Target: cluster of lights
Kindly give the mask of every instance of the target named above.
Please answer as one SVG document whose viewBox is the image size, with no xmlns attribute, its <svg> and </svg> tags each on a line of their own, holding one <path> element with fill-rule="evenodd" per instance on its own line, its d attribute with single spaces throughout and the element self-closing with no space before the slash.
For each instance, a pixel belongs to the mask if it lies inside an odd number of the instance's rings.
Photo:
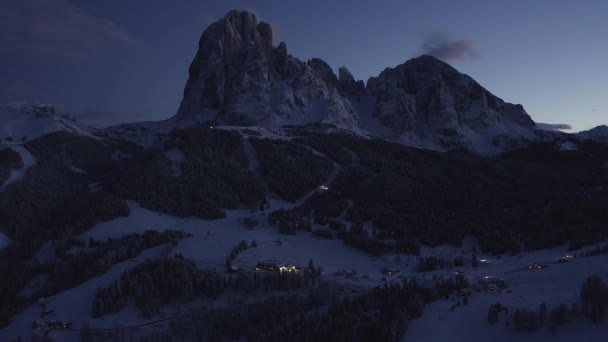
<svg viewBox="0 0 608 342">
<path fill-rule="evenodd" d="M 282 272 L 296 272 L 299 270 L 295 267 L 297 266 L 289 265 L 285 265 L 287 266 L 283 266 L 279 267 L 279 270 Z"/>
</svg>

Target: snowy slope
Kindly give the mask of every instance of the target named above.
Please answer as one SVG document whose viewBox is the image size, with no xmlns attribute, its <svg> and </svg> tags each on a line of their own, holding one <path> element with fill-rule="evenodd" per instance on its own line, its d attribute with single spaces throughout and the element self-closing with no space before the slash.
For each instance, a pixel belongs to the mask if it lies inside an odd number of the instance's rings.
<svg viewBox="0 0 608 342">
<path fill-rule="evenodd" d="M 133 262 L 129 260 L 115 265 L 106 273 L 91 279 L 81 284 L 76 287 L 47 298 L 47 304 L 49 309 L 56 310 L 47 318 L 50 320 L 66 320 L 74 323 L 74 328 L 80 328 L 84 323 L 88 322 L 92 308 L 92 302 L 98 287 L 103 286 L 108 286 L 118 279 L 123 271 L 142 262 L 147 258 L 159 256 L 161 251 L 164 246 L 159 246 L 145 251 Z M 32 320 L 40 319 L 40 308 L 36 305 L 32 305 L 23 311 L 17 314 L 14 318 L 10 326 L 0 330 L 0 341 L 11 341 L 12 338 L 19 336 L 25 341 L 29 340 L 29 336 L 36 336 L 38 333 L 31 329 Z M 55 331 L 50 334 L 54 341 L 80 341 L 80 334 L 76 331 Z M 101 322 L 102 326 L 110 328 L 118 324 L 122 324 L 127 322 L 113 321 Z"/>
<path fill-rule="evenodd" d="M 490 325 L 487 319 L 488 308 L 491 304 L 500 303 L 509 307 L 509 311 L 520 309 L 538 310 L 541 303 L 545 302 L 550 309 L 562 303 L 570 305 L 578 301 L 581 287 L 587 277 L 596 274 L 606 278 L 607 274 L 605 265 L 608 261 L 608 255 L 601 255 L 583 258 L 579 257 L 568 263 L 556 263 L 558 258 L 568 253 L 564 247 L 515 256 L 504 256 L 499 260 L 488 257 L 489 263 L 476 269 L 464 267 L 465 274 L 476 276 L 495 276 L 505 280 L 511 292 L 487 293 L 472 292 L 468 305 L 460 306 L 451 313 L 450 308 L 460 297 L 455 296 L 448 300 L 439 301 L 426 306 L 424 315 L 410 324 L 402 341 L 418 341 L 441 342 L 453 340 L 462 341 L 488 341 L 501 342 L 516 341 L 606 341 L 606 326 L 601 324 L 595 325 L 581 319 L 558 329 L 556 333 L 550 333 L 547 327 L 533 333 L 522 332 L 518 333 L 505 327 L 505 316 L 502 312 L 498 324 Z M 527 266 L 536 262 L 543 263 L 549 267 L 539 270 L 529 270 Z"/>
<path fill-rule="evenodd" d="M 20 102 L 8 102 L 6 103 L 0 103 L 0 141 L 11 143 L 22 143 L 26 141 L 32 140 L 44 135 L 59 131 L 64 131 L 76 134 L 87 134 L 86 131 L 78 127 L 74 121 L 57 115 L 53 107 L 49 105 L 41 104 L 31 104 Z"/>
</svg>

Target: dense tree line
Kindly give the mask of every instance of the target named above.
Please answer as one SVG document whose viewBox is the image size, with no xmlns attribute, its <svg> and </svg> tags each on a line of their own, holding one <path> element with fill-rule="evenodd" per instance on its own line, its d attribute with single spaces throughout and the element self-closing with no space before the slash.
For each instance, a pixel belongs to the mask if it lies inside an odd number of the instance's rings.
<svg viewBox="0 0 608 342">
<path fill-rule="evenodd" d="M 304 217 L 300 212 L 293 210 L 288 210 L 280 209 L 269 214 L 268 217 L 269 224 L 278 226 L 280 233 L 290 235 L 295 235 L 297 230 L 312 231 L 312 225 L 309 220 Z"/>
<path fill-rule="evenodd" d="M 484 252 L 501 253 L 517 253 L 522 246 L 529 250 L 549 247 L 568 242 L 581 246 L 594 243 L 606 237 L 608 232 L 601 222 L 608 220 L 608 171 L 601 165 L 608 156 L 608 149 L 594 144 L 593 149 L 583 146 L 581 151 L 567 153 L 579 153 L 592 161 L 579 166 L 566 155 L 566 151 L 554 152 L 550 159 L 532 160 L 529 156 L 537 152 L 514 153 L 498 158 L 483 157 L 461 152 L 441 153 L 416 149 L 380 140 L 362 140 L 343 135 L 312 135 L 298 142 L 314 146 L 326 145 L 350 151 L 358 157 L 359 164 L 344 163 L 341 171 L 329 188 L 341 198 L 333 199 L 337 203 L 346 200 L 354 204 L 347 209 L 347 218 L 353 222 L 372 222 L 376 229 L 393 232 L 393 239 L 404 242 L 415 240 L 434 246 L 443 243 L 461 244 L 463 236 L 471 234 L 477 237 Z M 356 243 L 366 248 L 367 243 Z"/>
<path fill-rule="evenodd" d="M 234 247 L 232 251 L 229 254 L 226 259 L 226 267 L 229 268 L 232 266 L 232 262 L 235 260 L 239 253 L 244 251 L 250 247 L 257 247 L 257 243 L 255 246 L 253 241 L 251 245 L 251 246 L 247 244 L 247 242 L 243 240 L 238 244 L 238 245 Z"/>
<path fill-rule="evenodd" d="M 202 128 L 174 129 L 162 149 L 149 150 L 135 158 L 125 161 L 123 167 L 124 171 L 108 182 L 111 191 L 123 197 L 136 199 L 144 206 L 155 210 L 179 216 L 196 216 L 209 219 L 217 219 L 226 216 L 222 209 L 258 208 L 265 202 L 266 186 L 258 176 L 247 169 L 248 160 L 243 148 L 243 138 L 236 132 Z M 182 172 L 178 175 L 174 174 L 171 163 L 164 152 L 175 148 L 183 154 L 183 159 L 176 165 Z"/>
<path fill-rule="evenodd" d="M 228 290 L 251 294 L 255 292 L 290 291 L 315 287 L 322 272 L 312 264 L 301 274 L 285 272 L 252 272 L 236 275 L 226 275 L 217 271 L 197 268 L 194 262 L 186 259 L 179 254 L 173 257 L 164 257 L 148 260 L 124 272 L 118 280 L 108 287 L 102 287 L 97 290 L 93 303 L 93 317 L 99 317 L 105 314 L 119 311 L 126 306 L 130 298 L 134 298 L 135 304 L 140 311 L 143 317 L 148 318 L 159 312 L 163 305 L 176 302 L 192 300 L 194 298 L 204 298 L 215 299 Z"/>
<path fill-rule="evenodd" d="M 343 165 L 347 165 L 353 163 L 351 152 L 340 145 L 336 144 L 326 144 L 322 139 L 318 139 L 311 137 L 304 136 L 293 140 L 296 144 L 297 143 L 308 146 L 330 158 L 336 163 Z"/>
<path fill-rule="evenodd" d="M 78 234 L 86 230 L 98 222 L 129 215 L 130 211 L 126 203 L 116 196 L 100 191 L 92 191 L 89 184 L 100 183 L 107 176 L 113 173 L 118 163 L 112 156 L 113 152 L 134 153 L 137 149 L 128 145 L 109 142 L 103 142 L 67 133 L 57 132 L 29 142 L 25 145 L 36 158 L 37 164 L 28 171 L 27 177 L 13 184 L 0 193 L 0 229 L 14 240 L 25 255 L 32 256 L 45 241 Z M 85 173 L 77 173 L 72 169 L 81 169 Z"/>
<path fill-rule="evenodd" d="M 190 341 L 248 340 L 253 341 L 399 341 L 406 330 L 408 322 L 422 315 L 425 304 L 443 297 L 449 292 L 461 287 L 462 283 L 452 280 L 444 282 L 439 282 L 433 288 L 424 288 L 413 282 L 393 283 L 383 285 L 362 293 L 347 295 L 340 294 L 337 290 L 322 281 L 304 292 L 284 294 L 276 294 L 245 304 L 194 312 L 184 317 L 174 319 L 168 325 L 168 331 L 162 331 L 153 335 L 148 335 L 141 331 L 103 332 L 86 331 L 82 337 L 82 342 L 99 341 L 169 341 L 173 340 Z"/>
<path fill-rule="evenodd" d="M 77 285 L 89 279 L 108 271 L 113 264 L 134 258 L 142 251 L 147 249 L 165 244 L 176 245 L 180 239 L 190 236 L 182 232 L 167 230 L 162 232 L 154 231 L 146 231 L 142 234 L 135 233 L 104 241 L 89 239 L 86 245 L 81 242 L 72 244 L 70 249 L 66 251 L 57 250 L 57 261 L 40 266 L 40 270 L 49 276 L 42 292 L 32 297 L 46 297 Z"/>
<path fill-rule="evenodd" d="M 0 148 L 0 186 L 7 180 L 10 175 L 12 170 L 21 168 L 23 166 L 23 162 L 19 154 L 13 150 L 9 148 Z"/>
<path fill-rule="evenodd" d="M 329 191 L 319 192 L 314 193 L 304 201 L 301 205 L 297 207 L 297 211 L 308 217 L 314 217 L 314 224 L 328 224 L 329 219 L 336 218 L 342 214 L 348 207 L 348 203 L 344 197 L 330 189 Z"/>
<path fill-rule="evenodd" d="M 608 244 L 601 244 L 603 245 L 598 245 L 591 248 L 579 254 L 580 256 L 585 257 L 589 257 L 608 253 Z"/>
<path fill-rule="evenodd" d="M 315 154 L 309 149 L 301 145 L 284 141 L 253 138 L 249 139 L 256 150 L 259 161 L 259 166 L 262 177 L 271 190 L 276 193 L 282 198 L 289 201 L 293 201 L 302 197 L 319 186 L 328 179 L 334 168 L 332 162 L 326 158 Z"/>
<path fill-rule="evenodd" d="M 104 273 L 114 264 L 136 257 L 143 250 L 168 243 L 175 244 L 177 240 L 187 236 L 181 232 L 167 230 L 163 232 L 147 231 L 142 234 L 129 234 L 120 238 L 101 241 L 92 239 L 85 241 L 73 238 L 56 241 L 55 260 L 51 262 L 40 264 L 20 261 L 21 255 L 18 246 L 12 245 L 0 252 L 0 274 L 12 281 L 0 282 L 0 327 L 10 323 L 10 319 L 19 309 L 41 297 L 50 296 L 77 285 L 91 278 Z M 45 280 L 41 287 L 26 295 L 19 292 L 36 276 L 43 276 Z"/>
<path fill-rule="evenodd" d="M 608 310 L 608 286 L 601 277 L 594 275 L 587 278 L 583 284 L 580 291 L 579 303 L 574 303 L 570 305 L 560 304 L 550 309 L 544 302 L 539 306 L 538 310 L 522 309 L 516 309 L 510 312 L 508 308 L 498 303 L 490 305 L 487 316 L 489 323 L 494 324 L 498 322 L 502 313 L 504 313 L 506 326 L 511 328 L 518 332 L 535 332 L 547 326 L 552 332 L 574 320 L 581 317 L 585 317 L 593 322 L 597 323 L 603 321 Z"/>
<path fill-rule="evenodd" d="M 443 257 L 437 256 L 426 256 L 424 257 L 420 257 L 416 269 L 417 272 L 425 272 L 439 270 L 444 269 L 461 266 L 465 263 L 462 257 L 450 258 Z"/>
</svg>

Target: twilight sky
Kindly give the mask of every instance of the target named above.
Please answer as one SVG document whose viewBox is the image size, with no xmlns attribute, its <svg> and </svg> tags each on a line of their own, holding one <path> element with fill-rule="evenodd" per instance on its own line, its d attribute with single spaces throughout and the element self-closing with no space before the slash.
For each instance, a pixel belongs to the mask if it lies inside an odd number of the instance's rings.
<svg viewBox="0 0 608 342">
<path fill-rule="evenodd" d="M 76 114 L 85 122 L 104 125 L 139 120 L 157 120 L 172 116 L 178 107 L 186 80 L 188 67 L 196 51 L 199 37 L 206 27 L 232 9 L 248 9 L 273 26 L 275 45 L 285 40 L 289 53 L 303 60 L 318 56 L 335 68 L 346 65 L 357 79 L 366 79 L 422 53 L 433 54 L 474 78 L 491 92 L 507 101 L 522 104 L 536 122 L 572 125 L 574 132 L 608 122 L 608 0 L 571 1 L 561 0 L 444 0 L 387 0 L 365 1 L 337 0 L 276 1 L 164 0 L 0 0 L 0 101 L 11 99 L 47 102 Z"/>
</svg>

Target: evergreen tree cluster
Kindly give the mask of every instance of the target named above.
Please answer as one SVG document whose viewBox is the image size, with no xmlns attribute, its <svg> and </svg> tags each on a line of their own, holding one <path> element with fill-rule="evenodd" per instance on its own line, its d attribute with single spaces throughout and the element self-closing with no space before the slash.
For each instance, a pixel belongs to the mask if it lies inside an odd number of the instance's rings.
<svg viewBox="0 0 608 342">
<path fill-rule="evenodd" d="M 580 296 L 583 312 L 594 322 L 598 322 L 602 321 L 608 308 L 608 286 L 601 277 L 594 275 L 587 278 L 581 289 Z"/>
<path fill-rule="evenodd" d="M 147 231 L 142 234 L 129 234 L 120 238 L 101 241 L 90 239 L 86 242 L 75 238 L 64 239 L 56 242 L 55 260 L 44 264 L 19 261 L 21 257 L 18 246 L 11 245 L 0 252 L 0 273 L 12 281 L 0 282 L 0 327 L 9 324 L 12 316 L 20 309 L 32 303 L 40 297 L 47 297 L 78 285 L 87 280 L 104 273 L 114 264 L 134 258 L 143 250 L 168 243 L 175 245 L 177 240 L 188 236 L 182 232 L 167 230 L 163 232 L 153 231 Z M 43 286 L 26 295 L 20 294 L 21 290 L 36 276 L 42 276 L 45 280 Z"/>
<path fill-rule="evenodd" d="M 280 209 L 273 212 L 268 215 L 268 220 L 270 224 L 278 226 L 280 234 L 295 235 L 297 230 L 311 231 L 312 225 L 308 219 L 304 217 L 301 213 L 295 210 L 290 210 Z"/>
<path fill-rule="evenodd" d="M 549 310 L 546 304 L 542 303 L 537 311 L 524 309 L 517 309 L 506 319 L 506 324 L 512 327 L 517 332 L 533 332 L 542 329 L 548 325 L 551 331 L 554 331 L 580 316 L 580 312 L 577 303 L 570 306 L 564 304 L 560 304 Z"/>
<path fill-rule="evenodd" d="M 550 310 L 544 302 L 540 305 L 538 310 L 520 309 L 516 309 L 509 314 L 508 309 L 499 303 L 490 305 L 488 312 L 488 319 L 489 323 L 493 324 L 499 321 L 499 314 L 504 311 L 506 316 L 505 324 L 513 329 L 517 332 L 533 332 L 541 329 L 548 325 L 551 331 L 555 330 L 582 316 L 587 318 L 595 323 L 603 322 L 608 308 L 608 286 L 601 277 L 594 275 L 587 278 L 581 287 L 580 296 L 580 303 L 575 303 L 571 305 L 559 304 Z"/>
<path fill-rule="evenodd" d="M 272 295 L 247 304 L 200 311 L 169 321 L 168 330 L 150 335 L 138 331 L 96 332 L 88 332 L 82 342 L 103 341 L 209 341 L 232 340 L 267 341 L 399 341 L 406 330 L 408 322 L 422 315 L 425 304 L 438 299 L 463 285 L 456 280 L 437 282 L 435 288 L 425 288 L 417 285 L 415 281 L 386 284 L 362 293 L 347 295 L 343 295 L 323 281 L 318 282 L 316 286 L 307 288 L 305 292 Z"/>
<path fill-rule="evenodd" d="M 9 148 L 0 148 L 0 185 L 4 183 L 8 179 L 10 175 L 12 170 L 21 168 L 23 166 L 23 162 L 19 154 L 13 150 Z"/>
<path fill-rule="evenodd" d="M 236 246 L 235 246 L 226 259 L 226 267 L 229 267 L 228 268 L 232 266 L 232 263 L 239 253 L 246 250 L 246 249 L 250 247 L 247 243 L 247 242 L 243 240 Z M 253 247 L 253 241 L 251 247 Z"/>
<path fill-rule="evenodd" d="M 112 265 L 137 257 L 141 251 L 168 243 L 172 246 L 176 245 L 179 239 L 190 236 L 182 232 L 167 230 L 161 232 L 149 230 L 141 234 L 135 233 L 103 241 L 89 239 L 87 244 L 75 242 L 72 246 L 77 248 L 78 253 L 62 250 L 57 251 L 58 261 L 40 267 L 41 271 L 49 275 L 43 294 L 39 292 L 38 297 L 46 297 L 77 285 L 89 279 L 108 271 Z"/>
<path fill-rule="evenodd" d="M 144 318 L 148 318 L 158 313 L 163 306 L 174 302 L 187 301 L 197 298 L 204 298 L 215 299 L 228 290 L 249 294 L 257 292 L 290 291 L 316 287 L 322 271 L 312 265 L 301 274 L 285 272 L 253 272 L 236 275 L 228 275 L 212 270 L 204 270 L 197 268 L 194 262 L 186 259 L 179 254 L 173 257 L 169 256 L 147 260 L 143 263 L 124 272 L 118 280 L 108 287 L 101 287 L 97 290 L 93 305 L 93 317 L 99 317 L 107 313 L 118 312 L 128 304 L 130 298 L 134 298 L 135 304 Z"/>
<path fill-rule="evenodd" d="M 347 219 L 352 222 L 371 222 L 377 230 L 393 232 L 392 239 L 399 241 L 417 241 L 433 246 L 444 243 L 461 245 L 463 236 L 471 234 L 478 238 L 483 252 L 498 254 L 519 252 L 522 246 L 529 250 L 548 248 L 570 241 L 581 244 L 591 244 L 608 236 L 604 223 L 608 218 L 608 172 L 601 166 L 608 155 L 608 148 L 595 145 L 576 152 L 588 159 L 586 165 L 578 164 L 565 155 L 565 151 L 557 152 L 548 160 L 530 160 L 525 152 L 508 154 L 502 157 L 488 158 L 460 152 L 442 153 L 420 150 L 381 140 L 361 140 L 350 136 L 333 134 L 329 135 L 311 135 L 298 141 L 311 147 L 325 146 L 350 152 L 358 157 L 358 164 L 343 160 L 341 171 L 330 185 L 332 203 L 351 202 L 352 206 L 347 209 Z M 368 246 L 360 241 L 353 245 Z"/>
<path fill-rule="evenodd" d="M 607 254 L 608 252 L 608 244 L 604 244 L 602 245 L 598 245 L 585 251 L 581 256 L 588 257 L 594 256 L 602 254 Z"/>
<path fill-rule="evenodd" d="M 208 219 L 217 219 L 225 217 L 224 209 L 257 208 L 266 201 L 266 186 L 260 177 L 248 170 L 248 159 L 243 147 L 245 142 L 239 133 L 231 131 L 202 128 L 174 129 L 163 147 L 146 151 L 138 156 L 123 162 L 123 170 L 108 182 L 111 191 L 123 197 L 135 199 L 144 206 L 154 210 L 178 216 L 196 216 Z M 184 154 L 184 159 L 177 165 L 173 165 L 163 152 L 174 149 Z M 172 167 L 179 167 L 181 174 L 175 176 Z"/>
<path fill-rule="evenodd" d="M 451 268 L 455 266 L 455 259 L 442 257 L 438 256 L 426 256 L 420 258 L 416 267 L 416 272 L 426 272 L 445 269 L 447 268 Z M 461 258 L 457 260 L 463 260 Z"/>
<path fill-rule="evenodd" d="M 333 163 L 326 158 L 315 154 L 308 148 L 298 144 L 277 140 L 249 138 L 256 151 L 258 156 L 260 172 L 264 180 L 271 190 L 276 193 L 282 198 L 289 201 L 294 201 L 302 197 L 319 186 L 328 179 L 334 169 Z"/>
<path fill-rule="evenodd" d="M 312 232 L 313 236 L 315 236 L 326 239 L 333 239 L 334 237 L 334 235 L 332 231 L 326 228 L 317 228 L 319 229 L 314 229 Z"/>
</svg>

